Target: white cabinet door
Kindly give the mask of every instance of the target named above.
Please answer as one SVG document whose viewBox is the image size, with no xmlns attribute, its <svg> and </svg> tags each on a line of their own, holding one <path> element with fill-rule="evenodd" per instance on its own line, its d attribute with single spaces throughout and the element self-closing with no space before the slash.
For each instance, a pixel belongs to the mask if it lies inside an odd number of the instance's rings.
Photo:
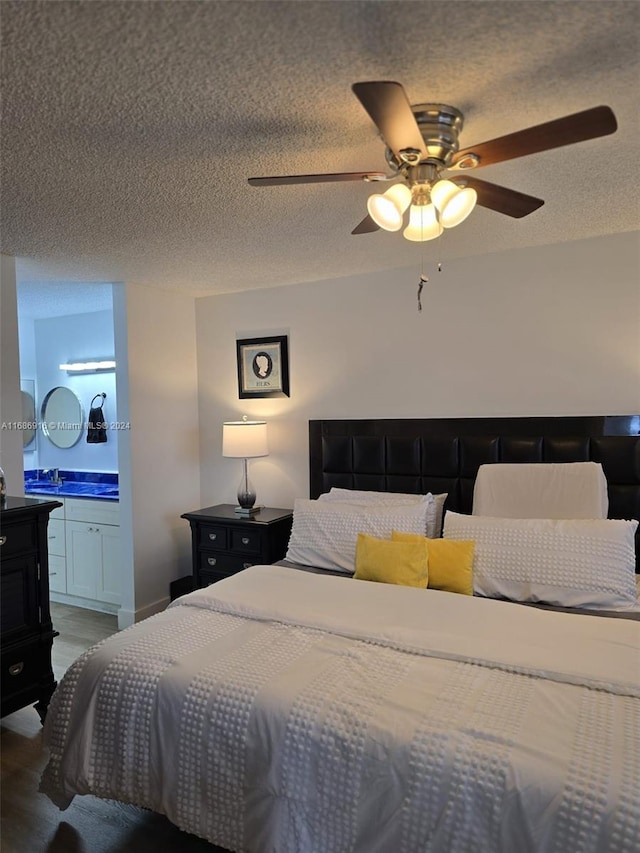
<svg viewBox="0 0 640 853">
<path fill-rule="evenodd" d="M 122 596 L 121 592 L 122 586 L 121 572 L 122 562 L 120 555 L 120 530 L 118 526 L 108 525 L 99 525 L 101 549 L 100 571 L 97 578 L 97 587 L 96 598 L 101 601 L 117 604 L 121 604 Z"/>
<path fill-rule="evenodd" d="M 97 525 L 84 522 L 72 521 L 66 521 L 67 584 L 66 594 L 92 599 L 97 598 L 97 562 L 101 560 L 101 543 L 97 529 Z"/>
<path fill-rule="evenodd" d="M 79 521 L 66 521 L 67 578 L 66 594 L 114 604 L 121 604 L 121 584 L 120 533 L 118 526 L 91 523 Z"/>
</svg>

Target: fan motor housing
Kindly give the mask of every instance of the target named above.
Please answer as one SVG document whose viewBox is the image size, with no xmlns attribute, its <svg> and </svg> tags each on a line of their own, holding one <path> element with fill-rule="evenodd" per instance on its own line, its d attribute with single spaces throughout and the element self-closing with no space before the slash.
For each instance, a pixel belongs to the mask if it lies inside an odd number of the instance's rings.
<svg viewBox="0 0 640 853">
<path fill-rule="evenodd" d="M 461 111 L 454 107 L 443 104 L 422 103 L 410 106 L 415 117 L 429 157 L 421 159 L 421 163 L 433 163 L 441 167 L 447 167 L 459 148 L 458 137 L 463 127 L 464 117 Z M 388 164 L 396 170 L 403 168 L 404 164 L 399 162 L 392 152 L 387 148 L 386 157 Z"/>
</svg>

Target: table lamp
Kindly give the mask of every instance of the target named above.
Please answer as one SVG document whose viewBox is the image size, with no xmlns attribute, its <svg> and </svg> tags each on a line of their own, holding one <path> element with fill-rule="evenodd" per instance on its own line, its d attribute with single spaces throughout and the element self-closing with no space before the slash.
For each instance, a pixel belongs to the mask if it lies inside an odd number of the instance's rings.
<svg viewBox="0 0 640 853">
<path fill-rule="evenodd" d="M 256 493 L 248 478 L 248 458 L 268 456 L 267 429 L 266 421 L 249 421 L 245 415 L 242 421 L 224 422 L 223 427 L 223 440 L 222 455 L 226 457 L 243 458 L 243 475 L 238 490 L 238 505 L 234 511 L 240 515 L 249 516 L 258 512 L 262 507 L 254 506 L 256 498 Z"/>
</svg>

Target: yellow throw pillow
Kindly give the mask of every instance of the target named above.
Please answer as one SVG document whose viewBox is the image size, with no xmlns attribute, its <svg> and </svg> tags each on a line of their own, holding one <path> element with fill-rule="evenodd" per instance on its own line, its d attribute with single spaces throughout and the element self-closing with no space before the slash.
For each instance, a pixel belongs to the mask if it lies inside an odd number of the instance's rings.
<svg viewBox="0 0 640 853">
<path fill-rule="evenodd" d="M 360 532 L 357 541 L 355 578 L 364 580 L 426 588 L 428 579 L 428 555 L 426 538 L 416 535 L 416 541 L 403 542 L 380 539 Z"/>
<path fill-rule="evenodd" d="M 426 538 L 418 534 L 406 533 L 392 531 L 392 541 L 401 542 L 417 542 L 421 540 L 427 543 L 428 557 L 428 587 L 467 595 L 473 595 L 473 569 L 474 541 Z"/>
</svg>

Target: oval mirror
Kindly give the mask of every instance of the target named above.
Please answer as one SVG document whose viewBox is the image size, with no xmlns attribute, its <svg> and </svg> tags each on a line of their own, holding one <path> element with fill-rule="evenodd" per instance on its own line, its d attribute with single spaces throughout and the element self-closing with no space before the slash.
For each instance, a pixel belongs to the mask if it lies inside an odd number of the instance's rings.
<svg viewBox="0 0 640 853">
<path fill-rule="evenodd" d="M 21 393 L 22 399 L 23 442 L 23 447 L 27 447 L 33 442 L 35 435 L 35 402 L 33 396 L 22 389 Z"/>
<path fill-rule="evenodd" d="M 83 432 L 84 422 L 84 415 L 81 402 L 72 390 L 63 386 L 58 386 L 48 392 L 42 404 L 41 415 L 43 432 L 56 447 L 63 448 L 70 448 L 78 442 Z"/>
</svg>

